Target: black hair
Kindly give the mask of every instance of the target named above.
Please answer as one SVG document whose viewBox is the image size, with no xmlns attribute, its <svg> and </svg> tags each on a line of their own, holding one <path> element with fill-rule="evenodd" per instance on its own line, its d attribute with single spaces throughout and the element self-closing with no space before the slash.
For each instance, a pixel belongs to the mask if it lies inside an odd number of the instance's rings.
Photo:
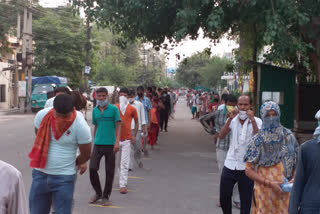
<svg viewBox="0 0 320 214">
<path fill-rule="evenodd" d="M 73 111 L 73 107 L 74 107 L 73 103 L 73 99 L 71 95 L 65 94 L 61 94 L 55 97 L 53 105 L 56 112 L 59 113 L 63 114 L 67 114 Z"/>
<path fill-rule="evenodd" d="M 66 94 L 71 95 L 71 91 L 66 87 L 58 87 L 58 89 L 57 87 L 54 91 L 55 96 L 56 94 L 61 92 Z"/>
<path fill-rule="evenodd" d="M 124 93 L 129 94 L 129 92 L 128 88 L 121 88 L 119 92 L 120 93 Z"/>
<path fill-rule="evenodd" d="M 225 101 L 226 103 L 228 100 L 228 94 L 222 94 L 221 99 Z"/>
<path fill-rule="evenodd" d="M 147 91 L 152 92 L 152 87 L 147 87 Z"/>
<path fill-rule="evenodd" d="M 225 102 L 237 103 L 238 100 L 236 96 L 232 94 L 230 94 L 227 96 L 227 100 Z"/>
<path fill-rule="evenodd" d="M 135 91 L 135 90 L 130 89 L 128 93 L 129 96 L 132 96 L 136 94 Z"/>
<path fill-rule="evenodd" d="M 144 87 L 142 86 L 138 86 L 137 89 L 137 91 L 140 90 L 144 91 Z"/>
<path fill-rule="evenodd" d="M 96 94 L 101 93 L 106 93 L 107 96 L 108 94 L 108 90 L 105 88 L 103 87 L 101 87 L 96 90 Z"/>
</svg>

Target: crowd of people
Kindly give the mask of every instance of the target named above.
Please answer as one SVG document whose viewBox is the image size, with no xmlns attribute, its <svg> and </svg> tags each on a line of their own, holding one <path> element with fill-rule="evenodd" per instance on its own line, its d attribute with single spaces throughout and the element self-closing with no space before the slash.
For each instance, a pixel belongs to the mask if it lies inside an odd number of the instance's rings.
<svg viewBox="0 0 320 214">
<path fill-rule="evenodd" d="M 218 94 L 210 94 L 199 91 L 190 91 L 187 95 L 187 104 L 190 108 L 194 119 L 199 119 L 208 132 L 214 135 L 214 142 L 216 146 L 216 157 L 220 175 L 220 192 L 217 204 L 222 210 L 224 214 L 232 214 L 232 201 L 242 214 L 278 214 L 283 213 L 296 214 L 300 213 L 314 214 L 319 212 L 320 207 L 319 196 L 320 184 L 319 180 L 320 174 L 317 166 L 320 160 L 316 155 L 320 153 L 320 121 L 314 134 L 314 138 L 302 145 L 299 153 L 299 145 L 292 131 L 282 126 L 280 122 L 280 108 L 278 104 L 272 101 L 265 102 L 260 109 L 260 118 L 256 117 L 252 109 L 252 99 L 248 94 L 237 97 L 227 92 L 222 93 L 221 102 Z M 315 116 L 318 121 L 320 120 L 320 110 Z M 208 126 L 214 131 L 208 131 Z"/>
<path fill-rule="evenodd" d="M 168 125 L 169 117 L 174 118 L 174 109 L 177 99 L 177 93 L 172 89 L 151 87 L 146 90 L 141 86 L 135 89 L 122 88 L 111 96 L 106 88 L 101 87 L 95 91 L 96 105 L 92 112 L 93 138 L 90 127 L 81 111 L 86 107 L 86 101 L 80 91 L 71 91 L 67 88 L 63 87 L 55 89 L 55 96 L 48 100 L 44 109 L 37 113 L 34 120 L 36 139 L 29 155 L 32 172 L 32 183 L 29 195 L 29 210 L 25 198 L 25 193 L 21 173 L 11 166 L 0 161 L 1 179 L 10 179 L 13 187 L 7 187 L 17 191 L 11 193 L 15 199 L 3 207 L 0 202 L 0 213 L 23 213 L 40 214 L 50 213 L 50 209 L 55 213 L 71 213 L 73 205 L 73 195 L 78 172 L 81 176 L 87 169 L 87 164 L 89 160 L 89 179 L 95 194 L 89 199 L 89 203 L 98 203 L 103 206 L 109 206 L 115 172 L 119 173 L 119 185 L 121 194 L 127 194 L 128 171 L 136 167 L 143 168 L 141 155 L 149 156 L 146 144 L 150 144 L 152 150 L 157 141 L 160 131 L 168 132 Z M 101 158 L 105 156 L 105 184 L 103 189 L 100 182 L 99 171 Z M 13 179 L 13 175 L 18 178 Z M 94 145 L 92 150 L 92 141 Z"/>
<path fill-rule="evenodd" d="M 66 88 L 56 88 L 54 97 L 48 101 L 46 108 L 38 112 L 34 120 L 34 124 L 36 137 L 29 156 L 32 170 L 32 183 L 29 195 L 29 209 L 21 173 L 16 168 L 0 160 L 0 179 L 7 184 L 0 189 L 0 213 L 39 214 L 49 214 L 51 210 L 57 213 L 71 213 L 73 205 L 74 191 L 78 172 L 81 176 L 88 168 L 87 164 L 89 160 L 89 178 L 94 194 L 88 199 L 88 203 L 110 206 L 110 202 L 115 172 L 119 174 L 119 190 L 121 194 L 127 194 L 128 173 L 136 167 L 143 168 L 142 155 L 149 156 L 147 145 L 152 149 L 156 145 L 160 131 L 168 132 L 168 120 L 174 117 L 175 105 L 178 96 L 174 90 L 151 87 L 146 90 L 141 86 L 136 89 L 122 88 L 110 96 L 106 88 L 98 88 L 95 93 L 96 105 L 92 112 L 93 136 L 89 125 L 81 111 L 85 106 L 85 101 L 79 91 L 70 91 Z M 260 118 L 256 117 L 252 109 L 252 98 L 246 94 L 238 97 L 224 92 L 220 98 L 219 94 L 191 91 L 187 94 L 187 104 L 190 108 L 194 119 L 202 120 L 205 115 L 212 115 L 211 120 L 204 120 L 213 130 L 217 163 L 220 175 L 219 199 L 217 204 L 225 214 L 232 214 L 232 203 L 239 208 L 241 214 L 279 214 L 283 213 L 296 214 L 314 214 L 319 212 L 320 206 L 320 172 L 319 168 L 320 158 L 320 109 L 315 116 L 319 123 L 311 140 L 299 145 L 292 131 L 282 126 L 280 122 L 281 113 L 279 105 L 272 101 L 265 102 L 260 109 Z M 103 189 L 100 181 L 99 170 L 102 157 L 105 157 L 105 184 Z"/>
</svg>

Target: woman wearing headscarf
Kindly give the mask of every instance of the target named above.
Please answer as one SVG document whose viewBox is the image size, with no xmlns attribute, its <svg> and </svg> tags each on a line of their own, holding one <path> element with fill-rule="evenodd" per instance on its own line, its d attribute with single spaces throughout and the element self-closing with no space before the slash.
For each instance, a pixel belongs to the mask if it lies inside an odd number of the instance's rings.
<svg viewBox="0 0 320 214">
<path fill-rule="evenodd" d="M 254 188 L 253 201 L 251 211 L 252 214 L 283 214 L 288 212 L 290 193 L 283 192 L 280 186 L 284 181 L 285 177 L 288 181 L 293 182 L 297 160 L 298 144 L 296 139 L 291 131 L 280 124 L 280 109 L 277 103 L 270 101 L 265 103 L 261 107 L 260 112 L 263 123 L 262 127 L 256 135 L 252 139 L 244 159 L 246 163 L 246 175 L 254 181 Z"/>
</svg>

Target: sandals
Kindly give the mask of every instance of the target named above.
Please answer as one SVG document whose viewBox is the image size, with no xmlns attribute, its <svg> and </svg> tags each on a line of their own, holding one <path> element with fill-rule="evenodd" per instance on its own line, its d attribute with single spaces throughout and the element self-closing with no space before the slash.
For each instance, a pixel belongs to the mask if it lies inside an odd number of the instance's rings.
<svg viewBox="0 0 320 214">
<path fill-rule="evenodd" d="M 100 197 L 102 196 L 100 196 L 96 194 L 97 195 L 92 196 L 89 201 L 89 203 L 93 204 L 94 203 L 95 203 L 102 198 Z"/>
<path fill-rule="evenodd" d="M 110 206 L 110 203 L 108 199 L 107 198 L 103 198 L 101 204 L 103 206 Z"/>
</svg>

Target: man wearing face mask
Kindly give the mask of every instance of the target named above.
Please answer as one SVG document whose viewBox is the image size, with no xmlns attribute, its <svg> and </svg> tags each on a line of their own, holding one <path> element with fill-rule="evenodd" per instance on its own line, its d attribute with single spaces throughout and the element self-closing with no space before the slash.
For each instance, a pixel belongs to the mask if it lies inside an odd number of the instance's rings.
<svg viewBox="0 0 320 214">
<path fill-rule="evenodd" d="M 296 214 L 300 213 L 307 214 L 312 214 L 319 213 L 320 207 L 320 200 L 319 202 L 320 194 L 320 182 L 319 184 L 320 176 L 319 164 L 320 162 L 320 109 L 315 116 L 317 120 L 318 124 L 313 136 L 313 139 L 306 142 L 302 144 L 298 156 L 298 163 L 293 187 L 291 193 L 289 205 L 289 214 Z"/>
<path fill-rule="evenodd" d="M 119 175 L 120 179 L 119 181 L 120 189 L 120 194 L 126 194 L 127 192 L 126 185 L 127 187 L 128 174 L 130 161 L 131 145 L 135 143 L 138 130 L 139 126 L 137 110 L 129 104 L 128 97 L 129 92 L 127 88 L 121 88 L 119 94 L 120 95 L 119 99 L 120 103 L 116 105 L 119 110 L 122 123 L 120 141 L 120 153 L 117 158 L 120 159 L 120 171 Z M 132 136 L 131 132 L 131 125 L 133 119 L 135 124 L 133 134 Z"/>
<path fill-rule="evenodd" d="M 135 100 L 135 91 L 133 90 L 129 90 L 129 95 L 128 93 L 129 99 L 129 103 L 137 110 L 139 126 L 138 127 L 138 131 L 136 135 L 136 139 L 134 144 L 132 144 L 133 148 L 131 152 L 131 158 L 130 165 L 132 166 L 135 161 L 136 163 L 141 169 L 143 166 L 141 159 L 141 133 L 147 134 L 146 133 L 146 125 L 145 112 L 143 104 L 140 102 Z M 135 121 L 136 120 L 132 119 L 131 128 L 131 134 L 134 135 L 134 133 L 136 126 Z M 134 167 L 129 167 L 131 169 Z"/>
<path fill-rule="evenodd" d="M 115 155 L 119 150 L 121 126 L 121 120 L 118 108 L 110 103 L 109 105 L 108 96 L 108 90 L 105 88 L 100 88 L 96 90 L 97 102 L 97 107 L 94 108 L 92 114 L 92 122 L 94 126 L 94 146 L 90 162 L 90 180 L 96 194 L 90 199 L 89 203 L 95 203 L 102 198 L 102 206 L 110 206 L 109 199 L 111 194 L 114 176 L 115 164 Z M 102 188 L 100 182 L 98 171 L 99 170 L 100 162 L 103 156 L 105 157 L 105 185 L 103 193 Z"/>
<path fill-rule="evenodd" d="M 226 137 L 223 139 L 219 138 L 219 134 L 221 130 L 225 125 L 232 111 L 233 112 L 234 111 L 237 104 L 237 98 L 233 95 L 227 95 L 225 104 L 226 102 L 225 108 L 220 110 L 216 110 L 214 114 L 214 122 L 216 130 L 217 141 L 216 142 L 216 155 L 218 167 L 220 175 L 221 176 L 225 161 L 227 153 L 229 149 L 230 141 L 230 133 L 228 133 Z M 237 185 L 235 185 L 233 193 L 233 201 L 236 205 L 237 208 L 240 208 L 240 202 L 238 190 Z M 220 199 L 217 204 L 218 207 L 220 207 Z"/>
<path fill-rule="evenodd" d="M 152 109 L 152 105 L 150 100 L 148 97 L 144 96 L 144 88 L 143 86 L 139 86 L 137 89 L 137 93 L 136 100 L 142 103 L 144 107 L 145 113 L 146 124 L 147 124 L 146 130 L 146 134 L 145 134 L 142 136 L 143 140 L 143 151 L 145 156 L 148 157 L 148 152 L 146 148 L 147 142 L 148 133 L 148 129 L 150 126 L 150 120 L 149 122 L 150 114 L 150 110 Z"/>
<path fill-rule="evenodd" d="M 252 102 L 250 96 L 246 95 L 241 95 L 238 99 L 238 108 L 231 112 L 225 125 L 220 132 L 219 139 L 225 139 L 230 132 L 230 144 L 229 148 L 222 172 L 220 182 L 220 201 L 222 210 L 224 214 L 232 214 L 232 194 L 235 183 L 237 183 L 239 187 L 240 201 L 240 214 L 250 214 L 253 186 L 253 181 L 248 178 L 245 173 L 245 165 L 244 158 L 251 138 L 258 132 L 262 125 L 262 120 L 254 116 L 254 112 L 250 110 Z"/>
</svg>

